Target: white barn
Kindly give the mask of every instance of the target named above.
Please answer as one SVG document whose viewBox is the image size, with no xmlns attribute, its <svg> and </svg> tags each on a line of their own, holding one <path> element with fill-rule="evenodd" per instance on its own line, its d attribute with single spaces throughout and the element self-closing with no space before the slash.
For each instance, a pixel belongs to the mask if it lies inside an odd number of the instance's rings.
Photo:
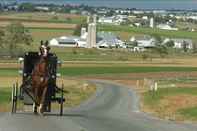
<svg viewBox="0 0 197 131">
<path fill-rule="evenodd" d="M 63 37 L 55 38 L 54 38 L 49 42 L 50 46 L 65 47 L 86 47 L 86 40 L 82 39 L 79 37 L 69 36 L 71 37 L 64 36 Z"/>
</svg>

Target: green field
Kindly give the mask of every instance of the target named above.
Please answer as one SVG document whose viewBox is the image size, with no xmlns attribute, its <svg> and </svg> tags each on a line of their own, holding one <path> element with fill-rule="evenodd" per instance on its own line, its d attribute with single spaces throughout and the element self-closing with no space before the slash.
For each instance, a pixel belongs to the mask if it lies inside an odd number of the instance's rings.
<svg viewBox="0 0 197 131">
<path fill-rule="evenodd" d="M 188 119 L 197 120 L 197 108 L 195 105 L 194 107 L 184 108 L 185 109 L 180 109 L 178 112 L 183 115 Z"/>
<path fill-rule="evenodd" d="M 76 48 L 64 48 L 52 47 L 51 53 L 52 52 L 56 53 L 59 59 L 66 61 L 129 61 L 133 62 L 136 61 L 140 62 L 147 61 L 152 62 L 156 58 L 162 59 L 160 55 L 157 53 L 153 51 L 141 53 L 132 52 L 127 49 L 94 49 Z M 175 52 L 177 53 L 172 53 L 166 54 L 164 58 L 168 58 L 171 59 L 176 58 L 176 60 L 175 61 L 180 58 L 192 58 L 197 56 L 196 54 L 188 53 L 186 54 L 182 52 Z M 145 60 L 143 57 L 145 54 L 147 57 Z"/>
<path fill-rule="evenodd" d="M 196 112 L 197 106 L 196 102 L 197 94 L 197 88 L 196 84 L 197 80 L 196 78 L 180 78 L 178 79 L 173 79 L 169 80 L 165 79 L 158 81 L 158 91 L 156 92 L 150 91 L 146 91 L 142 93 L 143 103 L 143 108 L 145 111 L 150 110 L 155 113 L 158 117 L 164 118 L 168 117 L 168 119 L 177 120 L 182 120 L 180 121 L 187 120 L 197 120 L 197 110 Z"/>
<path fill-rule="evenodd" d="M 79 24 L 84 22 L 85 20 L 86 22 L 86 17 L 84 16 L 78 15 L 74 15 L 62 13 L 53 14 L 41 12 L 27 13 L 19 12 L 21 13 L 13 12 L 8 12 L 4 13 L 1 13 L 0 16 L 0 20 L 7 21 L 15 21 L 32 22 L 40 22 L 57 23 L 62 23 L 75 24 Z"/>
<path fill-rule="evenodd" d="M 197 32 L 180 31 L 170 31 L 157 29 L 155 28 L 156 29 L 146 28 L 134 27 L 122 26 L 118 26 L 102 25 L 98 25 L 98 30 L 103 31 L 121 32 L 126 32 L 139 34 L 154 35 L 152 36 L 156 35 L 172 38 L 189 38 L 195 40 L 197 39 Z"/>
<path fill-rule="evenodd" d="M 152 106 L 157 106 L 158 103 L 159 105 L 159 101 L 165 97 L 168 96 L 173 96 L 171 95 L 176 96 L 178 94 L 184 94 L 193 95 L 197 95 L 197 89 L 195 88 L 161 88 L 157 91 L 159 92 L 154 93 L 150 92 L 146 92 L 144 95 L 144 100 L 145 104 Z"/>
<path fill-rule="evenodd" d="M 195 67 L 128 67 L 130 66 L 118 67 L 112 66 L 110 67 L 68 67 L 60 68 L 59 71 L 63 76 L 80 76 L 89 75 L 106 74 L 118 74 L 135 73 L 140 73 L 157 72 L 186 72 L 197 71 L 197 68 Z M 18 69 L 11 68 L 0 68 L 0 76 L 17 76 L 18 74 Z"/>
<path fill-rule="evenodd" d="M 55 38 L 63 36 L 69 36 L 73 34 L 73 30 L 67 29 L 68 30 L 64 29 L 54 29 L 38 28 L 30 28 L 29 31 L 31 32 L 33 40 L 32 46 L 28 48 L 32 48 L 33 45 L 33 47 L 38 46 L 39 42 L 42 40 L 52 40 L 50 39 Z"/>
<path fill-rule="evenodd" d="M 0 98 L 0 105 L 9 103 L 11 98 L 11 88 L 1 88 L 0 91 L 0 95 L 1 93 Z"/>
<path fill-rule="evenodd" d="M 67 61 L 69 60 L 73 61 L 77 60 L 82 61 L 115 61 L 113 60 L 117 61 L 117 60 L 121 61 L 134 60 L 134 58 L 138 58 L 139 61 L 140 55 L 140 54 L 128 52 L 128 51 L 110 50 L 101 50 L 95 49 L 71 48 L 53 48 L 52 51 L 56 53 L 59 59 Z"/>
</svg>

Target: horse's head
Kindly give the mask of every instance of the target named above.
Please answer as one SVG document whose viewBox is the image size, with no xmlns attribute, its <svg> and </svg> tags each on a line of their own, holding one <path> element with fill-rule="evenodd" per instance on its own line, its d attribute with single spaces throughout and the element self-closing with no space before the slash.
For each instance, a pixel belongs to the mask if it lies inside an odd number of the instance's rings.
<svg viewBox="0 0 197 131">
<path fill-rule="evenodd" d="M 48 41 L 45 42 L 45 43 L 42 41 L 41 40 L 40 51 L 41 56 L 46 57 L 48 56 L 50 48 L 48 45 Z"/>
</svg>

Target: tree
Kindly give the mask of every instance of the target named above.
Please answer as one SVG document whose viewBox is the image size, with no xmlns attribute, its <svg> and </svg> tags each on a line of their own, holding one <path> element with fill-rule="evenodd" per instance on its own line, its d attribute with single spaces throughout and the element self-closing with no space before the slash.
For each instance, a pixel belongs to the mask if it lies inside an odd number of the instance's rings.
<svg viewBox="0 0 197 131">
<path fill-rule="evenodd" d="M 162 44 L 162 40 L 161 36 L 157 35 L 154 35 L 155 41 L 156 46 L 157 45 L 161 45 Z"/>
<path fill-rule="evenodd" d="M 167 42 L 166 45 L 166 46 L 171 48 L 174 47 L 175 43 L 174 45 L 174 41 L 171 40 Z"/>
<path fill-rule="evenodd" d="M 197 53 L 197 42 L 196 44 L 193 40 L 193 45 L 192 50 L 193 48 L 192 53 Z"/>
<path fill-rule="evenodd" d="M 168 50 L 166 46 L 164 45 L 162 45 L 162 38 L 158 35 L 156 35 L 154 36 L 155 40 L 155 46 L 154 51 L 160 55 L 160 57 L 163 57 L 168 54 Z"/>
<path fill-rule="evenodd" d="M 57 20 L 60 18 L 56 15 L 55 14 L 52 18 L 52 20 L 56 21 Z"/>
<path fill-rule="evenodd" d="M 0 47 L 1 49 L 4 45 L 4 41 L 2 40 L 4 40 L 5 32 L 2 30 L 0 30 Z"/>
<path fill-rule="evenodd" d="M 107 12 L 106 15 L 108 17 L 113 16 L 115 13 L 115 11 L 111 10 Z"/>
<path fill-rule="evenodd" d="M 33 40 L 28 30 L 19 22 L 16 22 L 12 23 L 6 27 L 5 38 L 4 40 L 6 44 L 7 49 L 8 48 L 10 56 L 12 57 L 16 55 L 17 51 L 17 49 L 23 49 L 23 46 L 26 45 L 30 45 Z"/>
<path fill-rule="evenodd" d="M 82 27 L 87 28 L 87 24 L 78 24 L 75 29 L 73 35 L 80 36 L 81 34 L 81 29 Z"/>
<path fill-rule="evenodd" d="M 136 47 L 138 46 L 138 42 L 136 40 L 133 42 L 133 46 Z"/>
<path fill-rule="evenodd" d="M 70 17 L 67 17 L 66 20 L 69 24 L 72 20 Z"/>
<path fill-rule="evenodd" d="M 188 43 L 185 41 L 183 41 L 183 51 L 186 52 L 188 51 L 188 47 L 187 49 L 188 46 Z"/>
<path fill-rule="evenodd" d="M 33 12 L 35 9 L 35 5 L 30 3 L 23 3 L 19 6 L 19 10 L 22 11 L 28 11 Z"/>
<path fill-rule="evenodd" d="M 164 45 L 156 45 L 156 47 L 154 49 L 156 52 L 157 53 L 161 56 L 159 57 L 163 57 L 168 54 L 168 50 L 166 46 Z"/>
</svg>

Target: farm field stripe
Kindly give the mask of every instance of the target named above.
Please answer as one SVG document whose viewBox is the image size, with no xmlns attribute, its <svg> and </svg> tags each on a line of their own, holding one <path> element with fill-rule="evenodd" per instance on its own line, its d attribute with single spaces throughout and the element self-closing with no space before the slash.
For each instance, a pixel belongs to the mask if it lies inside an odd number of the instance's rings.
<svg viewBox="0 0 197 131">
<path fill-rule="evenodd" d="M 196 34 L 196 32 L 180 31 L 169 31 L 157 29 L 143 28 L 129 27 L 128 29 L 128 26 L 119 26 L 103 25 L 99 25 L 98 28 L 98 30 L 103 31 L 115 31 L 128 32 L 141 33 L 151 35 L 159 35 L 168 37 L 173 38 L 173 37 L 182 38 L 187 38 L 196 39 L 197 32 Z"/>
<path fill-rule="evenodd" d="M 114 74 L 131 73 L 142 73 L 159 72 L 188 72 L 197 71 L 197 68 L 195 67 L 115 67 L 111 66 L 113 67 L 66 67 L 59 69 L 59 71 L 62 75 L 67 76 L 73 76 L 86 75 L 103 74 Z M 0 76 L 14 76 L 18 75 L 18 68 L 0 68 Z"/>
</svg>

